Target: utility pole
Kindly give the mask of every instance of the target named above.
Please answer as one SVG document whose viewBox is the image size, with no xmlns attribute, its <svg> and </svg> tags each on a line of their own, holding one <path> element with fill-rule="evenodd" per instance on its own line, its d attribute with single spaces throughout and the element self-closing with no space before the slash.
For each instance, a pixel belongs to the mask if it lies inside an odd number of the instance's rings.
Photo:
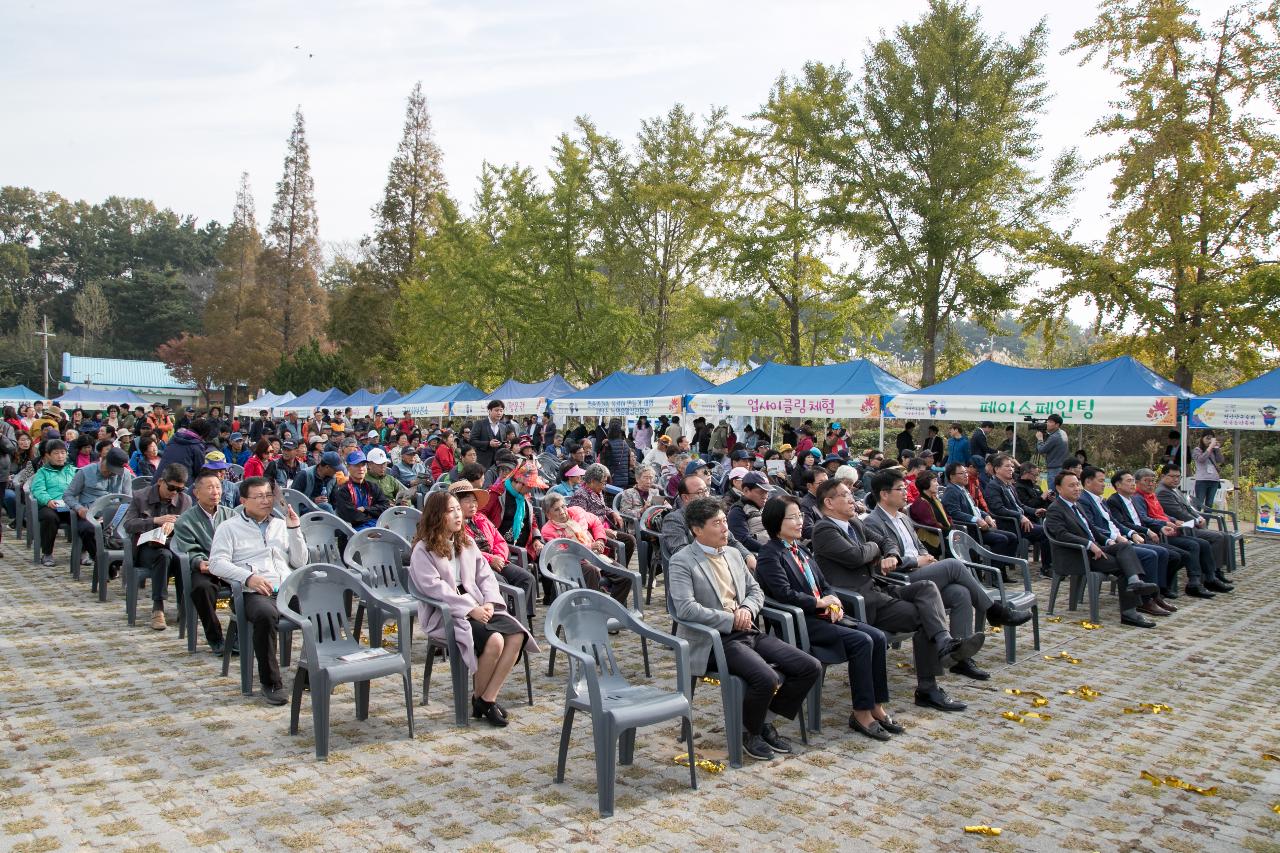
<svg viewBox="0 0 1280 853">
<path fill-rule="evenodd" d="M 35 332 L 34 334 L 43 338 L 43 393 L 46 400 L 49 399 L 49 360 L 48 339 L 54 335 L 48 331 L 47 313 L 43 317 L 42 331 Z"/>
</svg>

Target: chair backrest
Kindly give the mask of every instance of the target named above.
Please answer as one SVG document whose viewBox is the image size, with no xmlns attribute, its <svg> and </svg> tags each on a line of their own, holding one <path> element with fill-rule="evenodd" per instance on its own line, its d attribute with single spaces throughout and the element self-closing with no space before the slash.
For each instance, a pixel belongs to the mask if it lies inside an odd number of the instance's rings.
<svg viewBox="0 0 1280 853">
<path fill-rule="evenodd" d="M 407 564 L 411 550 L 409 543 L 392 530 L 375 527 L 359 531 L 348 542 L 344 556 L 347 565 L 364 576 L 368 585 L 375 589 L 386 588 L 407 592 L 403 582 L 402 568 Z"/>
<path fill-rule="evenodd" d="M 149 475 L 143 475 L 132 478 L 131 487 L 133 491 L 142 490 L 140 489 L 148 488 L 152 485 L 154 478 Z"/>
<path fill-rule="evenodd" d="M 377 527 L 393 531 L 407 542 L 412 540 L 422 513 L 418 509 L 411 507 L 393 506 L 385 510 L 380 516 L 377 522 Z"/>
<path fill-rule="evenodd" d="M 352 592 L 361 599 L 369 599 L 370 593 L 366 586 L 353 572 L 336 564 L 314 563 L 292 572 L 284 580 L 277 595 L 277 605 L 282 609 L 287 608 L 292 598 L 297 597 L 296 613 L 314 626 L 316 643 L 322 648 L 328 643 L 349 643 L 355 641 L 349 623 L 345 601 L 345 592 Z"/>
<path fill-rule="evenodd" d="M 230 463 L 226 470 L 226 482 L 238 483 L 243 479 L 244 473 L 244 467 L 238 464 Z"/>
<path fill-rule="evenodd" d="M 300 518 L 300 526 L 308 551 L 308 562 L 319 563 L 341 564 L 342 558 L 342 550 L 337 536 L 341 534 L 348 539 L 355 535 L 354 530 L 345 522 L 333 514 L 323 511 L 308 512 Z"/>
<path fill-rule="evenodd" d="M 539 569 L 544 576 L 549 575 L 582 588 L 587 588 L 581 565 L 583 560 L 599 563 L 602 559 L 590 549 L 575 541 L 561 538 L 551 540 L 545 543 L 539 555 Z"/>
<path fill-rule="evenodd" d="M 630 626 L 632 618 L 620 604 L 605 594 L 587 589 L 570 590 L 557 597 L 545 616 L 545 633 L 552 646 L 583 653 L 596 662 L 595 670 L 602 690 L 607 693 L 612 686 L 622 686 L 628 684 L 614 653 L 609 633 L 610 627 Z M 569 655 L 570 667 L 569 683 L 578 695 L 584 694 L 586 674 L 582 671 L 583 663 Z"/>
<path fill-rule="evenodd" d="M 555 454 L 549 453 L 542 453 L 536 459 L 536 463 L 539 469 L 539 473 L 543 480 L 553 485 L 560 481 L 560 460 Z"/>
<path fill-rule="evenodd" d="M 645 508 L 640 517 L 637 532 L 641 534 L 660 535 L 663 517 L 670 508 L 666 506 L 653 506 Z"/>
<path fill-rule="evenodd" d="M 291 488 L 286 488 L 282 490 L 284 501 L 294 509 L 295 513 L 300 517 L 308 513 L 320 511 L 319 506 L 302 492 Z"/>
<path fill-rule="evenodd" d="M 622 512 L 621 503 L 623 492 L 619 491 L 614 497 L 610 505 L 613 510 L 620 513 Z"/>
<path fill-rule="evenodd" d="M 114 517 L 120 506 L 128 503 L 133 499 L 131 495 L 113 493 L 98 497 L 88 509 L 88 519 L 101 519 L 105 524 L 109 524 Z"/>
</svg>

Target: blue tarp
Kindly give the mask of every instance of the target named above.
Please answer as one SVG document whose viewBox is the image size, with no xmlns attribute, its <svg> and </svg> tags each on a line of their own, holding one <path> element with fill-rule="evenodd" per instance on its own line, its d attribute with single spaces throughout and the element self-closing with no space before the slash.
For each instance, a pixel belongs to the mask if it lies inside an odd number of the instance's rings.
<svg viewBox="0 0 1280 853">
<path fill-rule="evenodd" d="M 68 405 L 78 406 L 93 405 L 127 404 L 131 406 L 148 406 L 147 401 L 133 392 L 125 389 L 115 390 L 107 390 L 83 388 L 73 388 L 54 401 L 64 408 Z"/>
<path fill-rule="evenodd" d="M 338 400 L 328 403 L 328 407 L 339 411 L 349 408 L 372 407 L 376 405 L 380 396 L 366 389 L 358 389 L 358 390 Z"/>
<path fill-rule="evenodd" d="M 32 402 L 45 399 L 26 386 L 21 384 L 15 386 L 0 388 L 0 401 L 7 403 Z"/>
<path fill-rule="evenodd" d="M 844 395 L 855 396 L 876 394 L 889 396 L 913 391 L 911 386 L 866 359 L 859 359 L 848 362 L 810 367 L 795 366 L 768 362 L 736 378 L 716 387 L 709 392 L 718 395 L 776 395 L 799 394 L 805 396 L 823 395 L 827 396 Z"/>
<path fill-rule="evenodd" d="M 285 403 L 277 403 L 272 409 L 305 411 L 308 415 L 314 409 L 321 405 L 321 401 L 331 393 L 334 389 L 323 391 L 313 388 Z"/>
<path fill-rule="evenodd" d="M 557 399 L 572 394 L 577 390 L 557 373 L 548 379 L 534 383 L 527 383 L 519 382 L 513 379 L 505 382 L 488 395 L 488 398 L 506 399 L 545 398 L 549 400 Z"/>
<path fill-rule="evenodd" d="M 1280 399 L 1280 367 L 1239 385 L 1212 393 L 1206 397 L 1219 398 L 1241 398 L 1275 400 Z"/>
</svg>

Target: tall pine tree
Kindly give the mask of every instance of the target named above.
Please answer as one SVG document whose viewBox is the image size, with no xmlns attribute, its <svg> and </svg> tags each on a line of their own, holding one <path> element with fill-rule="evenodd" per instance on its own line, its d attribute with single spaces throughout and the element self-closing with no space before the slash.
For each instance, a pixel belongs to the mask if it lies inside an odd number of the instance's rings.
<svg viewBox="0 0 1280 853">
<path fill-rule="evenodd" d="M 299 106 L 295 112 L 293 128 L 289 137 L 282 176 L 277 185 L 276 197 L 267 231 L 267 245 L 261 256 L 258 269 L 258 281 L 266 292 L 281 357 L 288 356 L 305 343 L 320 337 L 327 319 L 327 299 L 318 279 L 321 257 L 312 177 L 303 115 Z"/>
</svg>

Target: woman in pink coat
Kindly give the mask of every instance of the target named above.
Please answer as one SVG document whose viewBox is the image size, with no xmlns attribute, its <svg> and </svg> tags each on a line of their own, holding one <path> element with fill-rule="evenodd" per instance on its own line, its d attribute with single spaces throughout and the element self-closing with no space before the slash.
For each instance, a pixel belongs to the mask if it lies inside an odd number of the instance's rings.
<svg viewBox="0 0 1280 853">
<path fill-rule="evenodd" d="M 444 602 L 453 621 L 454 636 L 464 661 L 473 676 L 473 718 L 485 718 L 493 726 L 504 727 L 508 724 L 507 711 L 495 702 L 501 688 L 526 644 L 536 651 L 538 645 L 519 620 L 507 612 L 495 575 L 474 541 L 464 530 L 462 512 L 457 499 L 447 492 L 438 492 L 428 497 L 415 534 L 409 571 L 417 587 L 428 596 Z M 434 607 L 428 615 L 424 605 L 420 605 L 419 621 L 428 635 L 438 640 L 444 637 L 443 615 Z"/>
</svg>

